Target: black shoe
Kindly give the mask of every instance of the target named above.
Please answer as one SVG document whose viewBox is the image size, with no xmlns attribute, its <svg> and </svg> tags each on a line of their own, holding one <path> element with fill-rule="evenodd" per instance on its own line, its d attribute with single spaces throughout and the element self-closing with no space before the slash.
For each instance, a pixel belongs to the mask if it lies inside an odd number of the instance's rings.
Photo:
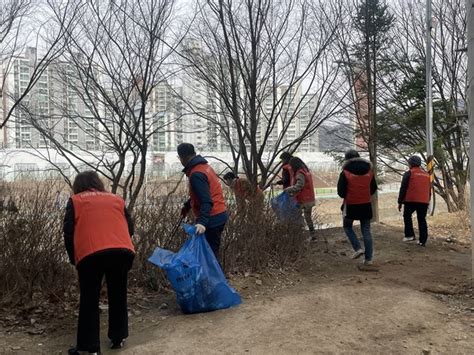
<svg viewBox="0 0 474 355">
<path fill-rule="evenodd" d="M 72 348 L 68 349 L 68 355 L 73 355 L 90 354 L 94 354 L 99 355 L 100 353 L 100 351 L 96 352 L 92 351 L 82 351 L 77 349 L 77 347 L 70 347 Z"/>
<path fill-rule="evenodd" d="M 124 344 L 124 340 L 119 340 L 117 341 L 112 341 L 111 347 L 109 348 L 114 349 L 119 349 L 123 348 Z"/>
<path fill-rule="evenodd" d="M 426 246 L 425 243 L 418 242 L 417 245 L 424 247 Z"/>
</svg>

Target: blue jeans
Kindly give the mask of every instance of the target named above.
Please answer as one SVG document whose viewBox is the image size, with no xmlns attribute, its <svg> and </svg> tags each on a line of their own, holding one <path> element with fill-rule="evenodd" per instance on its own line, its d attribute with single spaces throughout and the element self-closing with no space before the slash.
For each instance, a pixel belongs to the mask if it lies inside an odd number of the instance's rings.
<svg viewBox="0 0 474 355">
<path fill-rule="evenodd" d="M 363 238 L 365 250 L 365 260 L 370 261 L 372 260 L 373 252 L 373 246 L 371 233 L 370 228 L 370 219 L 360 220 L 361 231 Z M 347 236 L 353 247 L 354 251 L 360 250 L 361 246 L 359 241 L 353 229 L 353 222 L 355 221 L 347 218 L 343 218 L 343 224 L 344 230 Z"/>
</svg>

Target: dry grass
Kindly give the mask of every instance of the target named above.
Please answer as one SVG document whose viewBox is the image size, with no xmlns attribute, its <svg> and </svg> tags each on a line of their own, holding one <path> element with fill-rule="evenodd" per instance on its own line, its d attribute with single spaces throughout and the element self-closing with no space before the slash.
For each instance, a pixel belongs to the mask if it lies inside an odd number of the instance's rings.
<svg viewBox="0 0 474 355">
<path fill-rule="evenodd" d="M 44 293 L 47 298 L 55 298 L 70 286 L 72 271 L 66 264 L 67 259 L 64 249 L 62 234 L 62 224 L 63 212 L 53 207 L 57 182 L 45 182 L 44 184 L 15 190 L 15 185 L 9 187 L 9 191 L 18 191 L 10 195 L 19 210 L 18 212 L 4 211 L 0 212 L 0 261 L 0 295 L 2 302 L 13 303 L 19 303 L 32 300 L 37 292 Z"/>
<path fill-rule="evenodd" d="M 59 299 L 63 301 L 74 291 L 75 281 L 74 268 L 69 265 L 63 242 L 62 227 L 64 211 L 54 207 L 56 191 L 65 191 L 63 183 L 56 181 L 10 184 L 6 187 L 18 207 L 18 212 L 0 211 L 0 304 L 11 304 L 24 305 L 36 300 Z M 228 272 L 237 273 L 244 273 L 248 271 L 262 271 L 269 267 L 282 267 L 289 266 L 297 260 L 304 245 L 305 236 L 300 227 L 279 224 L 267 203 L 259 207 L 251 204 L 245 208 L 237 210 L 230 201 L 229 208 L 231 216 L 223 235 L 221 250 L 221 258 L 224 269 Z M 137 203 L 133 213 L 135 219 L 136 231 L 134 243 L 137 252 L 130 279 L 132 286 L 141 287 L 157 290 L 168 288 L 165 274 L 146 260 L 157 246 L 172 250 L 178 250 L 186 238 L 182 229 L 178 227 L 181 206 L 187 195 L 186 187 L 183 181 L 177 181 L 171 186 L 156 185 L 156 190 L 149 186 L 147 193 L 148 200 Z"/>
</svg>

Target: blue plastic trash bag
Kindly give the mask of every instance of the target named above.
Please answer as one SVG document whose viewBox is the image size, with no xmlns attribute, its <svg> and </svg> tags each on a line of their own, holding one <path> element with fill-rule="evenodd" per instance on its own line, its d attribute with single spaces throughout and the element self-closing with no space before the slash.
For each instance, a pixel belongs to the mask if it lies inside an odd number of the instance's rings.
<svg viewBox="0 0 474 355">
<path fill-rule="evenodd" d="M 283 192 L 271 199 L 271 204 L 272 208 L 276 214 L 278 219 L 282 221 L 298 219 L 300 216 L 300 212 L 298 208 L 296 200 L 292 197 L 286 192 Z"/>
<path fill-rule="evenodd" d="M 184 313 L 194 313 L 205 312 L 228 308 L 237 305 L 241 303 L 241 299 L 238 293 L 234 289 L 230 287 L 219 264 L 204 235 L 196 235 L 194 226 L 185 224 L 184 228 L 189 237 L 179 251 L 176 253 L 160 248 L 156 248 L 153 254 L 148 260 L 166 271 L 167 277 L 176 293 L 178 303 Z"/>
</svg>

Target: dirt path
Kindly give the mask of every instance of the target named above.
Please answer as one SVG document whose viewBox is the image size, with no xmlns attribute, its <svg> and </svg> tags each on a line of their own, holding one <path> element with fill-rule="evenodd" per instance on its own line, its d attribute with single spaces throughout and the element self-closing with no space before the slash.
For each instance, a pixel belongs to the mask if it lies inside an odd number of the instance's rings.
<svg viewBox="0 0 474 355">
<path fill-rule="evenodd" d="M 129 354 L 187 354 L 242 353 L 265 354 L 324 353 L 403 354 L 474 354 L 474 342 L 472 335 L 474 328 L 474 295 L 465 292 L 458 294 L 461 286 L 466 284 L 470 274 L 470 248 L 436 239 L 426 248 L 401 243 L 401 229 L 388 226 L 379 226 L 374 229 L 374 234 L 378 272 L 363 272 L 358 269 L 359 261 L 349 260 L 349 247 L 340 229 L 322 231 L 329 239 L 330 253 L 323 253 L 322 243 L 311 244 L 308 248 L 308 255 L 293 274 L 283 271 L 271 276 L 255 275 L 231 280 L 244 297 L 244 304 L 235 309 L 188 316 L 181 315 L 171 296 L 157 296 L 148 301 L 132 305 L 130 321 L 131 335 L 126 348 L 114 353 Z M 66 325 L 63 331 L 45 336 L 0 335 L 0 344 L 6 353 L 59 353 L 73 342 L 74 323 Z M 158 306 L 165 300 L 171 306 L 159 311 Z"/>
</svg>

